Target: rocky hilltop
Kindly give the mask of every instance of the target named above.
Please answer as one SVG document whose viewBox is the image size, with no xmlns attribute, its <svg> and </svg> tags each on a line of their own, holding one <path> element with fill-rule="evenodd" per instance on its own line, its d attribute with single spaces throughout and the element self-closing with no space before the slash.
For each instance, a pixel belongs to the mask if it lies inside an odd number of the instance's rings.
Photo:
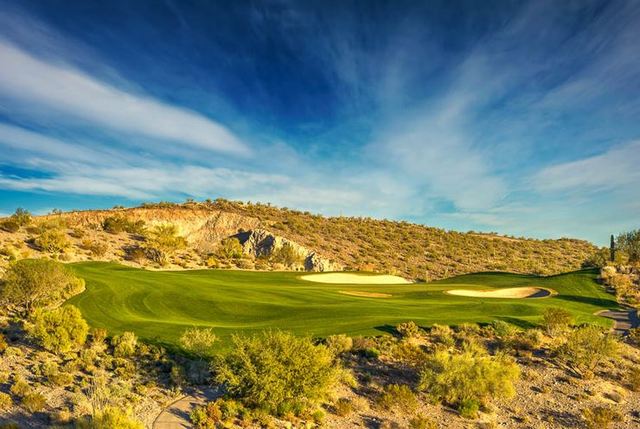
<svg viewBox="0 0 640 429">
<path fill-rule="evenodd" d="M 223 268 L 307 270 L 314 271 L 355 270 L 386 272 L 414 279 L 432 280 L 459 274 L 483 271 L 506 271 L 537 274 L 551 274 L 579 269 L 587 257 L 596 252 L 596 247 L 586 241 L 571 239 L 539 240 L 473 232 L 463 233 L 403 222 L 349 217 L 326 217 L 264 204 L 219 200 L 201 203 L 189 202 L 184 204 L 160 203 L 124 209 L 77 211 L 34 217 L 30 225 L 15 231 L 0 230 L 0 253 L 5 264 L 12 259 L 49 253 L 63 260 L 111 260 L 158 269 L 218 267 Z M 151 246 L 150 241 L 156 229 L 169 226 L 178 240 L 169 254 Z M 55 229 L 65 242 L 62 248 L 43 248 L 41 235 Z M 113 220 L 124 224 L 117 228 L 106 225 Z"/>
</svg>

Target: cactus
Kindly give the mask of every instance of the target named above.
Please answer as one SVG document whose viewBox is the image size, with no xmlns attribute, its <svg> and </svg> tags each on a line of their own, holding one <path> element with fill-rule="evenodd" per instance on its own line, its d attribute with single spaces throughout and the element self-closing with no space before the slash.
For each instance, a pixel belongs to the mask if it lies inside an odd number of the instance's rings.
<svg viewBox="0 0 640 429">
<path fill-rule="evenodd" d="M 611 262 L 615 262 L 615 251 L 616 253 L 615 245 L 615 241 L 613 233 L 610 238 L 610 260 Z"/>
</svg>

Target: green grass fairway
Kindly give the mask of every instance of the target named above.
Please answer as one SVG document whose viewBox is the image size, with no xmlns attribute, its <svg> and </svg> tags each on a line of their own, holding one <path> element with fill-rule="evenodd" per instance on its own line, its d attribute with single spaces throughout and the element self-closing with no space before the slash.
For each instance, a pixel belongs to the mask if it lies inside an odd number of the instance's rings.
<svg viewBox="0 0 640 429">
<path fill-rule="evenodd" d="M 391 327 L 401 322 L 412 320 L 422 326 L 438 323 L 454 325 L 463 322 L 488 322 L 499 319 L 524 327 L 537 324 L 544 309 L 550 306 L 562 307 L 574 313 L 578 322 L 594 322 L 610 327 L 611 321 L 592 315 L 596 311 L 617 307 L 615 300 L 595 282 L 595 271 L 583 271 L 549 277 L 542 277 L 501 273 L 489 273 L 466 275 L 436 282 L 402 285 L 345 285 L 316 283 L 301 280 L 298 273 L 209 270 L 157 272 L 131 268 L 115 263 L 91 263 L 71 264 L 78 275 L 86 280 L 87 290 L 67 302 L 79 307 L 91 326 L 107 328 L 112 335 L 128 330 L 147 340 L 172 346 L 185 329 L 193 326 L 211 327 L 226 346 L 232 333 L 257 331 L 269 328 L 277 328 L 315 336 L 343 333 L 351 335 L 373 335 L 389 332 Z M 553 289 L 558 292 L 557 296 L 541 299 L 472 298 L 448 295 L 442 292 L 452 289 L 480 289 L 515 287 L 536 286 Z M 366 292 L 392 295 L 385 298 L 370 298 L 343 294 L 339 291 Z"/>
</svg>

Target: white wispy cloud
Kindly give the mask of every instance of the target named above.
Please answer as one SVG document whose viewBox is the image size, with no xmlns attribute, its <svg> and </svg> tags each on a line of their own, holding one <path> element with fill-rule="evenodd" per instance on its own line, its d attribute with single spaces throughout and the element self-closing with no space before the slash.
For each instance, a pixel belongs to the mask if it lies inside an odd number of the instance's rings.
<svg viewBox="0 0 640 429">
<path fill-rule="evenodd" d="M 53 111 L 88 121 L 96 126 L 163 140 L 171 144 L 182 144 L 205 149 L 240 155 L 247 155 L 251 149 L 232 132 L 224 126 L 196 112 L 180 107 L 174 106 L 148 96 L 124 91 L 66 65 L 49 63 L 35 57 L 5 40 L 0 39 L 0 94 L 10 97 L 18 102 L 27 103 L 31 106 L 44 106 Z"/>
<path fill-rule="evenodd" d="M 622 190 L 628 187 L 640 189 L 640 140 L 628 143 L 614 146 L 605 152 L 597 155 L 544 168 L 534 176 L 533 181 L 536 190 L 540 192 L 567 191 L 590 192 L 612 190 Z"/>
</svg>

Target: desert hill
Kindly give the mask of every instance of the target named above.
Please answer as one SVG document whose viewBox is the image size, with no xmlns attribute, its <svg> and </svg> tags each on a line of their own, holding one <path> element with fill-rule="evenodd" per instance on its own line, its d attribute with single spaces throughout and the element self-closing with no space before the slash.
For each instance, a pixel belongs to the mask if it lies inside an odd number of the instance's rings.
<svg viewBox="0 0 640 429">
<path fill-rule="evenodd" d="M 0 250 L 5 260 L 51 253 L 66 261 L 91 260 L 111 260 L 154 268 L 196 268 L 209 267 L 257 269 L 291 269 L 317 271 L 351 270 L 374 271 L 401 275 L 408 278 L 433 280 L 465 273 L 484 271 L 505 271 L 536 274 L 552 274 L 578 269 L 586 258 L 595 252 L 596 247 L 586 241 L 573 239 L 541 240 L 510 237 L 472 232 L 463 233 L 403 222 L 350 217 L 327 217 L 266 204 L 235 202 L 219 199 L 202 203 L 190 202 L 182 204 L 167 203 L 145 204 L 139 207 L 66 212 L 34 217 L 30 225 L 16 230 L 5 228 L 0 231 Z M 169 226 L 184 243 L 161 256 L 149 244 L 148 232 L 160 226 Z M 42 246 L 41 235 L 52 230 L 58 231 L 64 245 Z M 242 249 L 234 249 L 230 238 L 237 240 Z"/>
</svg>

